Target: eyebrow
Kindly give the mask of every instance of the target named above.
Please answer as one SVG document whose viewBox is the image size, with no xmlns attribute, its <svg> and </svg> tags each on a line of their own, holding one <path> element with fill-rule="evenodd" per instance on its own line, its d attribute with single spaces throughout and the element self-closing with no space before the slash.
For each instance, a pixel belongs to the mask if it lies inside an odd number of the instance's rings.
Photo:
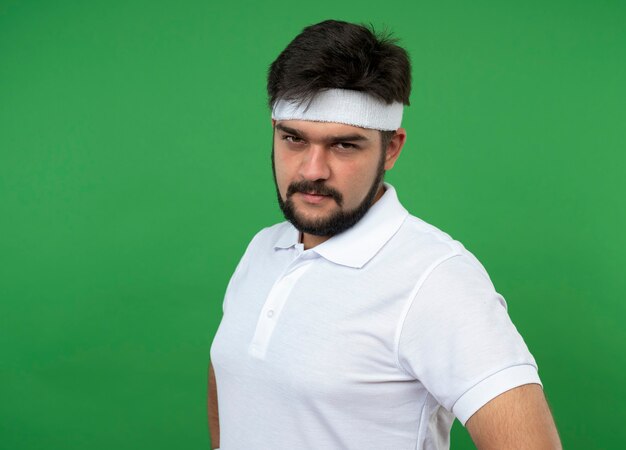
<svg viewBox="0 0 626 450">
<path fill-rule="evenodd" d="M 369 141 L 370 139 L 362 134 L 356 133 L 341 135 L 335 135 L 329 136 L 323 140 L 326 142 L 346 142 Z M 289 127 L 279 123 L 275 125 L 275 128 L 286 133 L 293 135 L 299 138 L 307 139 L 306 133 L 300 130 L 293 128 Z"/>
</svg>

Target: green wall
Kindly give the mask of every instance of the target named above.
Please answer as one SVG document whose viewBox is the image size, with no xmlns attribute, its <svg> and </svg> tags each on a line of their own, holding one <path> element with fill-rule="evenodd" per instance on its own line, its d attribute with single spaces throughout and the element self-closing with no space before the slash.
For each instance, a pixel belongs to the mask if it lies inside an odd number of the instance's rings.
<svg viewBox="0 0 626 450">
<path fill-rule="evenodd" d="M 409 140 L 397 167 L 388 176 L 408 210 L 460 239 L 484 264 L 509 305 L 510 314 L 534 354 L 566 449 L 612 449 L 624 446 L 625 295 L 626 163 L 626 6 L 620 1 L 563 1 L 341 2 L 321 0 L 315 2 L 109 1 L 52 1 L 0 0 L 0 449 L 208 449 L 205 403 L 208 349 L 220 319 L 222 295 L 230 275 L 251 236 L 262 227 L 280 221 L 269 164 L 271 132 L 263 84 L 268 64 L 302 27 L 329 17 L 390 27 L 410 51 L 414 67 L 412 105 L 404 114 Z M 452 449 L 474 448 L 458 422 L 453 429 Z"/>
</svg>

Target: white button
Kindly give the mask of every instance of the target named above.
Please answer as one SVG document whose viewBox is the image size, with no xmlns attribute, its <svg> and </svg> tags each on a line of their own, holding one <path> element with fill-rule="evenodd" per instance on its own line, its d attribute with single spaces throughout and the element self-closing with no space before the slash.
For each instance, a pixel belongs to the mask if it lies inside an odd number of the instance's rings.
<svg viewBox="0 0 626 450">
<path fill-rule="evenodd" d="M 274 311 L 272 310 L 268 310 L 266 315 L 267 315 L 268 318 L 270 318 L 274 315 Z"/>
</svg>

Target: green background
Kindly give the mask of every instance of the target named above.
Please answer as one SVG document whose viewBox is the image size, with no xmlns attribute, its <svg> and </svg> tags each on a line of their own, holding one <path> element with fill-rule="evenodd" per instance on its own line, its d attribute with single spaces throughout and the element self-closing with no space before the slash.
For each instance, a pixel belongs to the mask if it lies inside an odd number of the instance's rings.
<svg viewBox="0 0 626 450">
<path fill-rule="evenodd" d="M 498 290 L 508 301 L 510 314 L 535 356 L 565 449 L 613 449 L 625 446 L 625 295 L 626 163 L 626 7 L 619 1 L 335 2 L 101 1 L 0 1 L 0 449 L 208 449 L 205 402 L 209 347 L 219 322 L 225 285 L 253 233 L 280 220 L 269 165 L 271 133 L 264 87 L 267 65 L 304 26 L 330 17 L 390 27 L 412 55 L 414 89 L 404 123 L 410 137 L 398 164 L 388 176 L 408 210 L 461 240 L 486 266 Z M 452 449 L 474 448 L 458 421 L 452 434 Z"/>
</svg>

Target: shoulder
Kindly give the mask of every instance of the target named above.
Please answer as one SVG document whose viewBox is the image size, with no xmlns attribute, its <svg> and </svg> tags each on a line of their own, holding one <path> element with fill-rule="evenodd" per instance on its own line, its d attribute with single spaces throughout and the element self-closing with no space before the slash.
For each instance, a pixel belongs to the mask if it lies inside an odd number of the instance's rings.
<svg viewBox="0 0 626 450">
<path fill-rule="evenodd" d="M 446 317 L 456 316 L 460 321 L 470 316 L 483 314 L 485 308 L 507 311 L 507 306 L 503 296 L 498 293 L 486 269 L 476 256 L 459 241 L 440 229 L 414 216 L 409 216 L 397 234 L 397 242 L 393 245 L 401 255 L 401 264 L 410 264 L 415 282 L 408 298 L 411 313 L 416 319 L 428 317 L 446 322 Z"/>
<path fill-rule="evenodd" d="M 408 216 L 409 227 L 415 235 L 432 246 L 443 246 L 449 250 L 442 253 L 442 257 L 433 264 L 421 288 L 422 291 L 429 288 L 436 292 L 445 286 L 445 291 L 450 294 L 454 293 L 453 298 L 465 298 L 468 293 L 479 289 L 483 295 L 489 292 L 495 293 L 494 287 L 486 269 L 476 256 L 459 241 L 440 229 L 414 216 Z M 504 303 L 502 298 L 499 303 Z"/>
<path fill-rule="evenodd" d="M 284 221 L 274 225 L 266 227 L 257 232 L 250 241 L 242 258 L 247 260 L 254 256 L 266 254 L 277 246 L 280 245 L 288 246 L 288 242 L 295 240 L 298 238 L 297 232 L 289 222 Z"/>
<path fill-rule="evenodd" d="M 249 246 L 260 248 L 272 248 L 277 245 L 282 244 L 286 244 L 287 241 L 291 239 L 297 239 L 297 231 L 289 222 L 285 221 L 264 228 L 256 233 L 250 242 Z"/>
<path fill-rule="evenodd" d="M 402 228 L 403 234 L 402 238 L 407 241 L 418 241 L 422 244 L 426 243 L 432 245 L 441 245 L 451 250 L 452 253 L 461 253 L 465 248 L 461 243 L 452 237 L 446 232 L 435 226 L 409 213 Z"/>
<path fill-rule="evenodd" d="M 454 278 L 464 275 L 472 276 L 478 274 L 482 277 L 489 278 L 484 267 L 475 255 L 470 251 L 459 241 L 443 230 L 413 215 L 408 215 L 404 222 L 394 237 L 392 246 L 394 254 L 403 255 L 406 261 L 415 260 L 407 255 L 416 255 L 426 269 L 423 275 L 428 276 L 433 272 L 441 274 L 447 274 Z"/>
</svg>

